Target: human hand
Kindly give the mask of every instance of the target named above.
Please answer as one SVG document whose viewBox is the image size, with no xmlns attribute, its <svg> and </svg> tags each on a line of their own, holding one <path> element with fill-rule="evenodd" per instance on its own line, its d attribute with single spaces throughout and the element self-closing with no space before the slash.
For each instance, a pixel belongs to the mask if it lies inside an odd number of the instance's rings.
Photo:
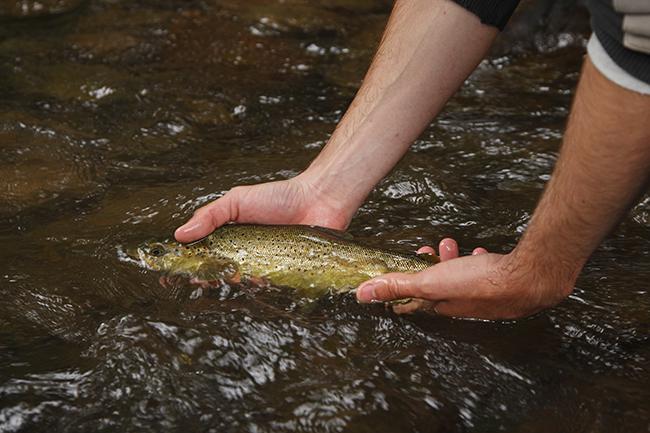
<svg viewBox="0 0 650 433">
<path fill-rule="evenodd" d="M 273 224 L 294 224 L 317 225 L 337 229 L 345 229 L 357 207 L 345 205 L 345 201 L 329 196 L 314 185 L 307 176 L 303 174 L 291 179 L 248 186 L 239 186 L 230 190 L 222 197 L 196 210 L 190 220 L 176 230 L 175 237 L 179 242 L 189 242 L 202 238 L 227 222 Z"/>
<path fill-rule="evenodd" d="M 359 302 L 388 301 L 409 298 L 414 298 L 410 303 L 392 306 L 396 313 L 407 313 L 419 310 L 429 311 L 446 316 L 488 319 L 514 319 L 528 316 L 557 304 L 571 293 L 574 281 L 556 281 L 550 269 L 545 272 L 535 272 L 534 267 L 520 254 L 512 253 L 505 255 L 489 253 L 483 248 L 476 248 L 472 255 L 459 258 L 458 245 L 453 239 L 445 239 L 439 243 L 441 262 L 419 273 L 411 274 L 390 273 L 377 277 L 362 284 L 357 290 L 356 295 Z M 423 247 L 418 252 L 433 253 L 432 247 Z"/>
</svg>

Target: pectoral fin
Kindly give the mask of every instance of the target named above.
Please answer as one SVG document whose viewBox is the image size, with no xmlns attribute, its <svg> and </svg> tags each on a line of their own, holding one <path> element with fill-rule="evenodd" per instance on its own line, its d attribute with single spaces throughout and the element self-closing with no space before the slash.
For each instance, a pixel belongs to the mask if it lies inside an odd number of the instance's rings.
<svg viewBox="0 0 650 433">
<path fill-rule="evenodd" d="M 397 299 L 389 301 L 383 303 L 387 306 L 393 306 L 406 305 L 411 303 L 415 300 L 412 298 L 400 298 L 402 299 Z"/>
<path fill-rule="evenodd" d="M 196 277 L 199 279 L 208 281 L 223 280 L 229 283 L 238 283 L 241 281 L 241 277 L 238 266 L 234 262 L 217 258 L 213 259 L 210 259 L 202 263 L 196 270 Z"/>
<path fill-rule="evenodd" d="M 435 308 L 436 302 L 434 302 L 422 299 L 410 299 L 409 302 L 406 302 L 398 304 L 392 304 L 391 306 L 393 310 L 396 314 L 411 314 L 417 312 L 427 312 L 433 314 L 437 314 Z"/>
</svg>

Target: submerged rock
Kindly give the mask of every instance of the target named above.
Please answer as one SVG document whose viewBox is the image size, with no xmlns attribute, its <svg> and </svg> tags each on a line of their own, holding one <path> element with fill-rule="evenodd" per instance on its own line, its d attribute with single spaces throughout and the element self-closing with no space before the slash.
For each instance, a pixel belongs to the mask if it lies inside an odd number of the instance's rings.
<svg viewBox="0 0 650 433">
<path fill-rule="evenodd" d="M 127 96 L 125 90 L 128 86 L 129 78 L 125 72 L 100 65 L 91 65 L 71 63 L 63 63 L 38 71 L 34 78 L 35 83 L 39 86 L 33 89 L 47 96 L 62 100 L 77 100 L 83 102 L 90 102 L 99 103 Z"/>
<path fill-rule="evenodd" d="M 79 52 L 81 57 L 87 59 L 95 59 L 99 60 L 107 58 L 119 57 L 124 52 L 137 46 L 139 42 L 137 38 L 125 32 L 117 31 L 103 31 L 100 33 L 75 33 L 69 36 L 67 42 L 69 42 L 72 48 Z"/>
<path fill-rule="evenodd" d="M 72 142 L 80 143 L 81 136 L 71 136 L 72 131 L 57 127 L 48 122 L 23 114 L 6 112 L 0 114 L 0 147 L 4 150 L 0 156 L 0 178 L 2 182 L 0 189 L 0 215 L 10 215 L 60 199 L 79 199 L 91 195 L 99 188 L 102 170 L 91 158 L 92 151 L 75 147 Z"/>
</svg>

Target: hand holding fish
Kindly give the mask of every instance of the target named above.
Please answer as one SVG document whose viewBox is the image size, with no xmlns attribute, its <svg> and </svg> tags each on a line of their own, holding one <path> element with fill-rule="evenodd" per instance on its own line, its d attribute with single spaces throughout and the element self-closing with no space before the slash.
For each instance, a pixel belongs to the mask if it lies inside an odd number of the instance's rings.
<svg viewBox="0 0 650 433">
<path fill-rule="evenodd" d="M 360 302 L 385 301 L 408 298 L 415 299 L 407 304 L 398 304 L 393 306 L 395 313 L 407 313 L 419 310 L 428 310 L 446 316 L 488 319 L 511 319 L 528 316 L 544 309 L 555 305 L 571 293 L 574 281 L 558 282 L 545 278 L 549 273 L 541 274 L 532 269 L 528 261 L 515 252 L 506 255 L 489 253 L 484 248 L 476 248 L 471 256 L 459 257 L 458 244 L 452 239 L 444 239 L 440 244 L 440 263 L 417 273 L 409 274 L 396 273 L 386 274 L 363 283 L 357 290 L 357 297 Z M 423 247 L 418 252 L 433 252 L 432 247 Z"/>
<path fill-rule="evenodd" d="M 308 174 L 304 173 L 289 180 L 279 181 L 247 186 L 239 186 L 232 189 L 219 199 L 195 211 L 192 218 L 176 230 L 175 237 L 179 242 L 190 242 L 205 237 L 219 227 L 228 222 L 270 224 L 291 224 L 314 225 L 340 230 L 346 228 L 356 208 L 349 206 L 341 200 L 330 197 L 324 192 L 315 187 Z"/>
</svg>

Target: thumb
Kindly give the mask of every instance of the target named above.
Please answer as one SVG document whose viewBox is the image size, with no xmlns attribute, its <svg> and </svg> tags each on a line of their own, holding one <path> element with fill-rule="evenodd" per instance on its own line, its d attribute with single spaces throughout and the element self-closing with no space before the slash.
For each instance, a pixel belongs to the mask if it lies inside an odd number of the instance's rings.
<svg viewBox="0 0 650 433">
<path fill-rule="evenodd" d="M 421 294 L 419 274 L 390 273 L 392 274 L 386 274 L 363 283 L 358 287 L 356 294 L 357 300 L 362 303 L 367 303 L 375 301 L 383 302 L 388 301 L 406 298 L 416 298 Z"/>
<path fill-rule="evenodd" d="M 180 242 L 189 242 L 197 240 L 210 234 L 217 228 L 226 223 L 237 218 L 237 211 L 233 212 L 234 205 L 236 205 L 236 200 L 233 199 L 232 189 L 222 197 L 211 203 L 197 210 L 191 219 L 175 231 L 175 238 Z"/>
</svg>

